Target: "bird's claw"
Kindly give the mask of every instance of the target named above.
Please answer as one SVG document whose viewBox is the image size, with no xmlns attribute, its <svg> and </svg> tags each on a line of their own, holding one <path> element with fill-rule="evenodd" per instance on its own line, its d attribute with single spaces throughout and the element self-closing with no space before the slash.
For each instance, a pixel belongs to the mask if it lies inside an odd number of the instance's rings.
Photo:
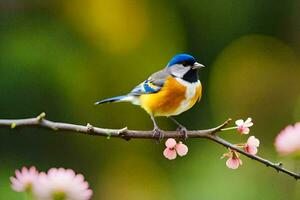
<svg viewBox="0 0 300 200">
<path fill-rule="evenodd" d="M 183 126 L 178 126 L 177 130 L 180 134 L 182 138 L 183 136 L 183 138 L 185 141 L 188 137 L 188 130 Z"/>
<path fill-rule="evenodd" d="M 155 142 L 159 143 L 163 140 L 164 136 L 163 131 L 156 127 L 153 129 L 153 137 L 158 139 L 155 140 L 157 141 Z"/>
</svg>

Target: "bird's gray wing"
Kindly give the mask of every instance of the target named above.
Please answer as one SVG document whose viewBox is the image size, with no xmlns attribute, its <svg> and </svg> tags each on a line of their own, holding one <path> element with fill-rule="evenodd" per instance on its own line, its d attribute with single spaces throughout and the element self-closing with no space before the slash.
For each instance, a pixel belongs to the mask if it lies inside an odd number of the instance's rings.
<svg viewBox="0 0 300 200">
<path fill-rule="evenodd" d="M 153 74 L 146 80 L 134 88 L 130 93 L 130 94 L 135 95 L 140 95 L 144 94 L 155 93 L 159 91 L 163 86 L 168 76 L 170 75 L 166 69 L 161 70 Z"/>
</svg>

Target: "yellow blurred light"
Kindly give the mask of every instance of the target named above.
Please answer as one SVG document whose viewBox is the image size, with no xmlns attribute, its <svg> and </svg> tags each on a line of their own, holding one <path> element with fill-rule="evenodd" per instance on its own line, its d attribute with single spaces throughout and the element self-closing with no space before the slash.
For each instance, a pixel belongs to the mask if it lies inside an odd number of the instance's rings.
<svg viewBox="0 0 300 200">
<path fill-rule="evenodd" d="M 148 27 L 148 23 L 149 19 L 145 3 L 144 1 L 118 0 L 85 0 L 87 1 L 74 0 L 73 2 L 65 1 L 64 6 L 64 13 L 78 30 L 86 35 L 91 42 L 98 46 L 100 46 L 116 52 L 123 51 L 128 51 L 137 48 L 141 43 L 145 37 Z"/>
<path fill-rule="evenodd" d="M 227 47 L 223 51 L 216 61 L 213 68 L 210 79 L 210 83 L 211 87 L 209 88 L 211 104 L 215 115 L 219 119 L 223 119 L 227 117 L 240 118 L 253 117 L 255 122 L 255 127 L 268 127 L 269 132 L 274 132 L 270 129 L 276 130 L 288 120 L 292 120 L 295 102 L 300 90 L 299 78 L 300 74 L 299 67 L 299 61 L 293 50 L 287 45 L 281 41 L 273 37 L 257 35 L 250 35 L 241 38 L 233 42 Z"/>
</svg>

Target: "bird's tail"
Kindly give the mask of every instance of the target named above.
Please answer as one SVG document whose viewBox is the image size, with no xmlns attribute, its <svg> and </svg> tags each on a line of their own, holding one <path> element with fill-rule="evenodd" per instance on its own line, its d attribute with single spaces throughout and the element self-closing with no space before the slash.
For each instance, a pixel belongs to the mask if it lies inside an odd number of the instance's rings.
<svg viewBox="0 0 300 200">
<path fill-rule="evenodd" d="M 119 96 L 106 99 L 102 100 L 99 101 L 94 104 L 97 105 L 105 103 L 109 103 L 118 102 L 129 101 L 129 103 L 132 99 L 132 96 L 126 95 L 122 95 L 124 96 Z"/>
</svg>

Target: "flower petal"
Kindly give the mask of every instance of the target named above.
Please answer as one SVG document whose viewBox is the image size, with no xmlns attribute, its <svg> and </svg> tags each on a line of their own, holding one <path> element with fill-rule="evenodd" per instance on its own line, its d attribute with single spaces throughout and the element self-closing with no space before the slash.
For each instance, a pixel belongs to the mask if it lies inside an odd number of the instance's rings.
<svg viewBox="0 0 300 200">
<path fill-rule="evenodd" d="M 176 146 L 175 148 L 179 156 L 185 156 L 188 152 L 188 147 L 184 144 L 181 142 L 179 142 Z"/>
<path fill-rule="evenodd" d="M 166 147 L 170 148 L 174 148 L 175 147 L 177 142 L 176 141 L 176 140 L 172 138 L 168 138 L 170 139 L 167 139 L 165 143 Z"/>
<path fill-rule="evenodd" d="M 248 117 L 246 121 L 244 122 L 245 124 L 250 123 L 251 123 L 252 119 L 253 118 Z"/>
<path fill-rule="evenodd" d="M 175 149 L 166 148 L 163 153 L 163 154 L 167 159 L 172 160 L 176 158 L 177 156 Z"/>
<path fill-rule="evenodd" d="M 246 152 L 252 155 L 256 155 L 258 151 L 257 147 L 253 146 L 246 146 L 244 149 Z"/>
<path fill-rule="evenodd" d="M 226 162 L 226 166 L 231 169 L 237 169 L 239 166 L 240 165 L 242 164 L 241 160 L 238 158 L 229 158 Z"/>
<path fill-rule="evenodd" d="M 240 132 L 243 134 L 249 134 L 250 130 L 248 127 L 243 127 L 242 131 Z"/>
<path fill-rule="evenodd" d="M 260 145 L 260 141 L 256 138 L 254 137 L 256 136 L 250 136 L 247 141 L 247 145 L 252 146 L 258 147 Z"/>
<path fill-rule="evenodd" d="M 249 123 L 245 123 L 244 126 L 247 127 L 252 127 L 253 126 L 253 122 L 247 122 Z"/>
<path fill-rule="evenodd" d="M 242 126 L 244 123 L 245 122 L 241 119 L 237 120 L 236 119 L 235 124 L 238 126 Z"/>
</svg>

